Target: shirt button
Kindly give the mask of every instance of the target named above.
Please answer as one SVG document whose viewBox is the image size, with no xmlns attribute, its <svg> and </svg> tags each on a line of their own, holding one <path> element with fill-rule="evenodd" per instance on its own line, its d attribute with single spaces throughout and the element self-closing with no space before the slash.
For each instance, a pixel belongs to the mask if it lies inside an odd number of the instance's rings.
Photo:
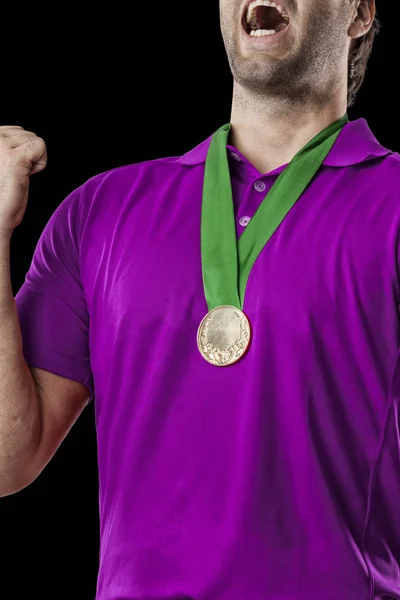
<svg viewBox="0 0 400 600">
<path fill-rule="evenodd" d="M 231 155 L 236 161 L 241 162 L 241 157 L 240 159 L 239 155 L 234 152 L 231 152 Z"/>
<path fill-rule="evenodd" d="M 239 224 L 244 227 L 247 226 L 251 219 L 247 216 L 246 216 L 239 218 Z"/>
<path fill-rule="evenodd" d="M 261 192 L 265 191 L 266 187 L 265 183 L 262 181 L 259 180 L 254 183 L 254 189 L 255 187 L 256 191 Z"/>
</svg>

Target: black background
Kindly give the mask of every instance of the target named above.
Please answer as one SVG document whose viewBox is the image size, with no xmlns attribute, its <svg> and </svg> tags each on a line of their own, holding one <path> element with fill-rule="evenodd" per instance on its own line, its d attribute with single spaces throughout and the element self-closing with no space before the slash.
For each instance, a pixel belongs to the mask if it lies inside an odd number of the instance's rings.
<svg viewBox="0 0 400 600">
<path fill-rule="evenodd" d="M 181 155 L 207 137 L 230 118 L 232 80 L 220 33 L 218 2 L 193 3 L 177 1 L 173 3 L 145 3 L 141 6 L 112 4 L 81 8 L 70 5 L 28 9 L 21 5 L 15 15 L 5 16 L 0 25 L 0 125 L 19 125 L 45 139 L 48 151 L 48 168 L 31 178 L 29 202 L 23 221 L 13 234 L 11 245 L 12 292 L 17 293 L 29 268 L 36 244 L 45 225 L 56 208 L 69 193 L 93 175 L 122 165 L 165 156 Z M 99 548 L 98 480 L 94 408 L 92 403 L 84 411 L 47 467 L 33 484 L 14 495 L 0 499 L 0 599 L 21 600 L 25 598 L 91 600 L 95 597 Z M 381 0 L 379 7 L 383 29 L 375 44 L 366 78 L 355 105 L 349 112 L 350 119 L 365 117 L 375 135 L 384 146 L 400 152 L 400 123 L 398 93 L 398 66 L 400 55 L 398 36 L 398 11 L 395 0 Z"/>
</svg>

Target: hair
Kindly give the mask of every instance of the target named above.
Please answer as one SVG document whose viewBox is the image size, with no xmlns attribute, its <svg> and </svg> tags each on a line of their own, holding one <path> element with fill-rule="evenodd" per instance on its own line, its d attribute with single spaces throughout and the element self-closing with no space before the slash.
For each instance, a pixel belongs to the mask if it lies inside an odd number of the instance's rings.
<svg viewBox="0 0 400 600">
<path fill-rule="evenodd" d="M 364 80 L 367 68 L 367 64 L 371 54 L 374 41 L 381 28 L 381 24 L 376 15 L 371 27 L 367 33 L 362 37 L 352 41 L 349 52 L 348 87 L 348 91 L 347 102 L 349 108 L 354 104 L 358 92 Z"/>
</svg>

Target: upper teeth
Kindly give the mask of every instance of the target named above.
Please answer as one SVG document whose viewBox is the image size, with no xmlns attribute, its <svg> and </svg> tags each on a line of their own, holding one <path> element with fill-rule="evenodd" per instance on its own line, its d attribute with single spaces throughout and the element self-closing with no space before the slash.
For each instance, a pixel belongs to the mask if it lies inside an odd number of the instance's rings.
<svg viewBox="0 0 400 600">
<path fill-rule="evenodd" d="M 251 18 L 251 14 L 254 8 L 258 6 L 263 6 L 272 7 L 278 10 L 283 17 L 289 21 L 289 17 L 285 11 L 281 6 L 274 2 L 269 0 L 253 0 L 248 6 L 246 18 L 248 23 Z"/>
</svg>

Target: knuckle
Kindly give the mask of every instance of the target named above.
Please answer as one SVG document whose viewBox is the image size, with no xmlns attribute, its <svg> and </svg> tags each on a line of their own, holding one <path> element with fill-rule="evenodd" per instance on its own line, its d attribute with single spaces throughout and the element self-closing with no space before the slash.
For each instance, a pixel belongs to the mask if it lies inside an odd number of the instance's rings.
<svg viewBox="0 0 400 600">
<path fill-rule="evenodd" d="M 27 140 L 22 144 L 25 148 L 29 150 L 34 147 L 38 145 L 45 145 L 45 143 L 43 139 L 33 134 L 33 135 L 34 136 Z"/>
<path fill-rule="evenodd" d="M 25 151 L 30 151 L 35 144 L 35 140 L 33 139 L 29 139 L 20 146 L 18 147 L 21 149 Z"/>
</svg>

